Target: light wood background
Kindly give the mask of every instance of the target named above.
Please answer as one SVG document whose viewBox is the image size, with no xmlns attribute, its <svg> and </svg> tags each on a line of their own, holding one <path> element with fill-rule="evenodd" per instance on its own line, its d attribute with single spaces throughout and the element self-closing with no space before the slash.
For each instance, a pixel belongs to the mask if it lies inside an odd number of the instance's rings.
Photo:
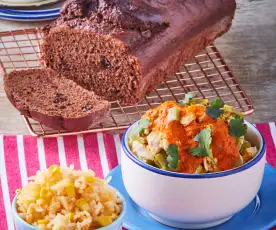
<svg viewBox="0 0 276 230">
<path fill-rule="evenodd" d="M 238 7 L 235 19 L 231 31 L 216 41 L 216 44 L 234 73 L 239 79 L 241 84 L 252 100 L 255 107 L 255 112 L 246 119 L 256 123 L 261 122 L 276 121 L 276 0 L 237 0 Z M 0 77 L 0 134 L 27 134 L 28 131 L 20 115 L 11 105 L 8 101 L 3 91 L 2 82 L 2 77 Z M 0 31 L 4 31 L 17 29 L 39 27 L 46 23 L 22 23 L 0 20 Z"/>
</svg>

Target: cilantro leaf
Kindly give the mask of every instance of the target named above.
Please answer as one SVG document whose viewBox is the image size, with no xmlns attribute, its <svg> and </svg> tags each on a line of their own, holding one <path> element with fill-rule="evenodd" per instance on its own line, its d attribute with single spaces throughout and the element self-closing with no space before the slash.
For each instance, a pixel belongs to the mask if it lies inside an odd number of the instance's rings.
<svg viewBox="0 0 276 230">
<path fill-rule="evenodd" d="M 222 108 L 224 106 L 224 102 L 219 98 L 217 98 L 210 103 L 211 107 L 220 108 Z"/>
<path fill-rule="evenodd" d="M 197 147 L 189 149 L 189 154 L 190 152 L 192 156 L 209 156 L 207 150 L 206 152 L 205 148 L 200 147 Z"/>
<path fill-rule="evenodd" d="M 206 110 L 207 114 L 214 119 L 218 118 L 220 115 L 224 113 L 225 112 L 221 109 L 212 107 L 207 107 Z"/>
<path fill-rule="evenodd" d="M 179 156 L 178 146 L 175 144 L 170 144 L 167 149 L 166 152 L 168 156 L 167 157 L 168 167 L 172 169 L 177 169 L 178 166 Z"/>
<path fill-rule="evenodd" d="M 140 129 L 139 134 L 140 136 L 144 133 L 145 129 L 146 128 L 141 128 L 141 131 Z"/>
<path fill-rule="evenodd" d="M 190 100 L 195 97 L 195 94 L 191 93 L 187 93 L 189 94 L 185 94 L 185 96 L 183 100 L 182 101 L 181 100 L 179 104 L 184 105 L 189 104 Z"/>
<path fill-rule="evenodd" d="M 204 129 L 200 132 L 200 133 L 196 135 L 195 140 L 195 141 L 199 142 L 202 147 L 205 148 L 205 149 L 208 154 L 208 156 L 212 156 L 211 149 L 210 150 L 210 145 L 212 140 L 211 133 L 211 129 L 212 128 L 208 127 Z"/>
<path fill-rule="evenodd" d="M 208 115 L 214 119 L 218 118 L 220 115 L 224 113 L 224 110 L 222 109 L 224 105 L 224 102 L 220 99 L 218 98 L 214 100 L 210 103 L 210 105 L 206 107 L 206 111 Z"/>
<path fill-rule="evenodd" d="M 194 156 L 207 156 L 212 157 L 212 152 L 210 146 L 212 140 L 211 133 L 211 129 L 212 128 L 208 127 L 204 129 L 199 133 L 195 136 L 194 140 L 199 143 L 198 146 L 198 147 L 190 149 L 189 150 L 190 153 Z"/>
<path fill-rule="evenodd" d="M 229 133 L 230 135 L 234 137 L 238 137 L 238 138 L 245 135 L 247 131 L 247 126 L 244 122 L 244 119 L 240 117 L 237 115 L 236 114 L 235 118 L 231 119 L 229 123 L 230 128 Z"/>
</svg>

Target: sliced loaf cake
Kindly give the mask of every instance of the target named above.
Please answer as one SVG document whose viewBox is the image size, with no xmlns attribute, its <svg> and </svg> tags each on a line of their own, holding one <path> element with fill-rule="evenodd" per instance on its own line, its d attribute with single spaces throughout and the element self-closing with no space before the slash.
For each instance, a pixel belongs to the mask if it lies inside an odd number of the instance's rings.
<svg viewBox="0 0 276 230">
<path fill-rule="evenodd" d="M 109 109 L 109 102 L 96 95 L 92 92 L 85 89 L 78 85 L 74 82 L 61 76 L 54 71 L 46 68 L 47 69 L 35 69 L 15 71 L 8 74 L 4 77 L 4 89 L 11 103 L 24 115 L 40 122 L 45 125 L 55 129 L 64 129 L 74 131 L 84 130 L 95 125 L 99 124 L 108 113 Z"/>
<path fill-rule="evenodd" d="M 41 47 L 42 54 L 41 59 L 45 65 L 73 80 L 84 87 L 109 100 L 117 100 L 125 104 L 136 104 L 148 92 L 155 88 L 158 84 L 175 73 L 182 64 L 197 54 L 210 43 L 229 30 L 233 19 L 236 7 L 236 0 L 153 0 L 149 1 L 143 0 L 68 0 L 61 11 L 61 17 L 44 28 L 44 41 Z"/>
</svg>

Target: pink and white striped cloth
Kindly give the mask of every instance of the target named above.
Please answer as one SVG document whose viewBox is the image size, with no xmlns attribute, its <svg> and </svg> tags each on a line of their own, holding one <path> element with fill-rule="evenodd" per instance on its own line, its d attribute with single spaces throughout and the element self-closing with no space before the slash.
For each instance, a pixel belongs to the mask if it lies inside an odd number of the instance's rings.
<svg viewBox="0 0 276 230">
<path fill-rule="evenodd" d="M 106 133 L 99 133 L 82 136 L 71 136 L 43 139 L 30 136 L 12 136 L 0 135 L 0 230 L 14 230 L 11 208 L 11 202 L 14 197 L 16 189 L 23 186 L 27 183 L 27 178 L 35 174 L 37 170 L 46 168 L 53 164 L 67 165 L 74 164 L 75 168 L 84 170 L 89 168 L 94 170 L 99 177 L 104 177 L 111 170 L 120 163 L 120 144 L 122 136 L 118 134 L 114 135 Z M 263 134 L 267 143 L 267 162 L 276 167 L 276 131 L 275 122 L 257 125 L 257 127 Z"/>
</svg>

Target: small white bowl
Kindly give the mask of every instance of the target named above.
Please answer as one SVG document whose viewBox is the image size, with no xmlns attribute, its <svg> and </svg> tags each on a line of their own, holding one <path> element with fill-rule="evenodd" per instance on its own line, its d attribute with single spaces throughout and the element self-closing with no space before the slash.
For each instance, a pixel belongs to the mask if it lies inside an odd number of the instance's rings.
<svg viewBox="0 0 276 230">
<path fill-rule="evenodd" d="M 125 187 L 129 195 L 133 200 L 137 204 L 149 212 L 153 218 L 162 223 L 171 227 L 191 229 L 201 229 L 215 226 L 225 222 L 249 204 L 256 196 L 260 188 L 263 177 L 265 164 L 265 154 L 266 148 L 264 138 L 254 125 L 246 121 L 248 128 L 246 139 L 256 146 L 259 150 L 255 158 L 242 166 L 231 170 L 207 174 L 188 174 L 165 171 L 146 164 L 131 153 L 128 143 L 129 134 L 133 127 L 138 125 L 136 122 L 127 129 L 122 140 L 121 158 L 122 176 Z"/>
<path fill-rule="evenodd" d="M 16 230 L 39 230 L 39 228 L 35 226 L 29 224 L 23 220 L 20 216 L 17 211 L 17 204 L 16 206 L 17 195 L 16 195 L 13 200 L 12 205 L 12 212 L 15 226 Z M 109 225 L 104 227 L 98 228 L 98 230 L 122 230 L 123 226 L 123 223 L 126 212 L 126 203 L 124 198 L 117 190 L 117 195 L 119 196 L 122 201 L 122 209 L 121 213 L 116 220 L 112 222 L 113 223 Z"/>
</svg>

